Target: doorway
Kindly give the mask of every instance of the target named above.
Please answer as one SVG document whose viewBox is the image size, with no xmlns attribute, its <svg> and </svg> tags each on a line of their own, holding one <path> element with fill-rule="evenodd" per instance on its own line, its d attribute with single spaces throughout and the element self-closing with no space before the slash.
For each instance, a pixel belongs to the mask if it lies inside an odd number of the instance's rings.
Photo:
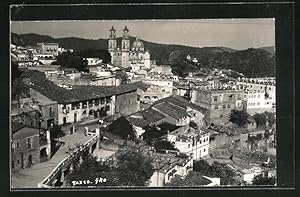
<svg viewBox="0 0 300 197">
<path fill-rule="evenodd" d="M 24 153 L 21 153 L 21 168 L 24 169 Z"/>
<path fill-rule="evenodd" d="M 74 113 L 74 121 L 76 124 L 77 120 L 77 113 Z"/>
</svg>

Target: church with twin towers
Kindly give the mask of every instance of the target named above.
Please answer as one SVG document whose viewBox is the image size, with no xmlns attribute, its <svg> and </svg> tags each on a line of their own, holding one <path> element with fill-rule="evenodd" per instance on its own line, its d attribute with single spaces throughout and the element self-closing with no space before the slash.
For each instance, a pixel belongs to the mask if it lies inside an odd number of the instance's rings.
<svg viewBox="0 0 300 197">
<path fill-rule="evenodd" d="M 150 53 L 146 50 L 145 50 L 143 42 L 142 42 L 137 36 L 135 40 L 131 45 L 131 43 L 129 35 L 129 30 L 126 25 L 123 31 L 122 37 L 121 39 L 121 43 L 117 42 L 116 30 L 115 30 L 113 26 L 110 30 L 108 44 L 108 52 L 110 53 L 111 57 L 111 62 L 112 64 L 121 66 L 125 68 L 126 68 L 138 65 L 138 66 L 143 67 L 149 69 L 151 65 L 150 57 Z"/>
</svg>

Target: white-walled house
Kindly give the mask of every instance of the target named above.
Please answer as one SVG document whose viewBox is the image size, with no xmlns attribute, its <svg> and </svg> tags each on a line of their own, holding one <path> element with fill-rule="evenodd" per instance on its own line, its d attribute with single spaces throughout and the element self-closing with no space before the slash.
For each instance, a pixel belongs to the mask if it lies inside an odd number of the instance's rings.
<svg viewBox="0 0 300 197">
<path fill-rule="evenodd" d="M 168 133 L 167 137 L 168 141 L 172 142 L 174 145 L 180 152 L 188 154 L 192 154 L 192 156 L 194 160 L 198 160 L 202 158 L 203 157 L 208 155 L 210 134 L 208 131 L 194 129 L 190 127 L 181 127 L 179 128 L 169 133 Z"/>
</svg>

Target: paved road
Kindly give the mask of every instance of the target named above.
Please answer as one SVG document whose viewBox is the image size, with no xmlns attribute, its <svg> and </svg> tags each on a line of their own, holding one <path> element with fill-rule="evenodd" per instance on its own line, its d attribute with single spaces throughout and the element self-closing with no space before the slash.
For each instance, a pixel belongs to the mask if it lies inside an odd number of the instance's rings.
<svg viewBox="0 0 300 197">
<path fill-rule="evenodd" d="M 48 161 L 40 163 L 34 165 L 30 168 L 23 169 L 16 173 L 13 173 L 11 177 L 11 187 L 14 188 L 35 188 L 37 187 L 37 183 L 41 182 L 45 177 L 49 175 L 52 170 L 66 157 L 69 156 L 65 152 L 66 149 L 67 151 L 68 145 L 79 143 L 83 144 L 90 140 L 93 136 L 84 136 L 82 129 L 78 129 L 78 131 L 71 135 L 67 135 L 61 138 L 61 142 L 65 142 L 65 145 L 59 148 L 59 149 L 53 157 Z"/>
</svg>

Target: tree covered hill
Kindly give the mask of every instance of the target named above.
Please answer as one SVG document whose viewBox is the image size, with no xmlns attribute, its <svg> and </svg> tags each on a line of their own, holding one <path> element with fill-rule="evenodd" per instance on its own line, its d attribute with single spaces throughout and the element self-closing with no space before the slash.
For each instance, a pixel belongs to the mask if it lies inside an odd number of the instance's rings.
<svg viewBox="0 0 300 197">
<path fill-rule="evenodd" d="M 145 49 L 150 51 L 152 61 L 156 60 L 157 64 L 170 64 L 177 75 L 184 76 L 189 72 L 198 70 L 201 68 L 220 68 L 231 69 L 242 73 L 248 77 L 252 77 L 275 76 L 275 57 L 274 50 L 272 51 L 272 47 L 265 47 L 257 49 L 251 48 L 244 50 L 236 50 L 224 47 L 202 47 L 202 48 L 178 45 L 154 43 L 142 40 L 144 44 Z M 17 45 L 30 46 L 34 46 L 38 42 L 57 42 L 61 46 L 65 48 L 70 48 L 79 51 L 92 49 L 95 50 L 107 50 L 108 43 L 108 39 L 101 39 L 95 40 L 71 37 L 67 38 L 53 38 L 49 36 L 34 34 L 23 34 L 19 35 L 12 32 L 12 43 Z M 196 63 L 189 61 L 185 58 L 189 55 L 193 58 L 197 58 L 198 62 Z M 133 43 L 136 37 L 130 37 L 131 44 Z M 120 37 L 116 39 L 118 43 L 122 42 Z"/>
</svg>

